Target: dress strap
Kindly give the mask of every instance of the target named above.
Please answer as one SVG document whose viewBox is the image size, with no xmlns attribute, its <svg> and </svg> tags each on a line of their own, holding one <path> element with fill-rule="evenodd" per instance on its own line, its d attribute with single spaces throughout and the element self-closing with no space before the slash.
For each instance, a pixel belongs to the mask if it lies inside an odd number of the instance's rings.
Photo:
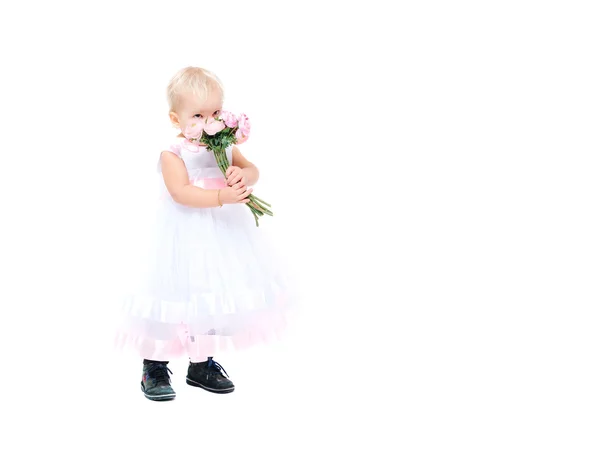
<svg viewBox="0 0 600 455">
<path fill-rule="evenodd" d="M 169 151 L 179 157 L 181 157 L 181 144 L 179 143 L 173 143 L 164 151 Z"/>
<path fill-rule="evenodd" d="M 178 137 L 175 141 L 174 139 L 170 144 L 166 146 L 161 150 L 160 154 L 164 151 L 172 153 L 177 156 L 181 158 L 181 145 L 182 141 Z M 160 155 L 159 156 L 157 166 L 157 172 L 162 172 Z"/>
</svg>

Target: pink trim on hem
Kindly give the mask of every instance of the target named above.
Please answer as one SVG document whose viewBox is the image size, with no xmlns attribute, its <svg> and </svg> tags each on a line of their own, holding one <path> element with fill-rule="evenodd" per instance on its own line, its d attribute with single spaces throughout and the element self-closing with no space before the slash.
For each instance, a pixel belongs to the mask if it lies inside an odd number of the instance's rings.
<svg viewBox="0 0 600 455">
<path fill-rule="evenodd" d="M 262 344 L 266 344 L 279 341 L 283 339 L 287 322 L 282 314 L 268 329 L 264 327 L 256 328 L 250 328 L 232 335 L 190 335 L 186 324 L 181 324 L 177 331 L 177 338 L 168 340 L 158 340 L 142 334 L 122 331 L 116 332 L 114 340 L 114 348 L 119 351 L 132 350 L 142 357 L 160 361 L 166 361 L 185 356 L 192 358 L 204 358 L 217 355 L 221 353 L 246 349 Z"/>
</svg>

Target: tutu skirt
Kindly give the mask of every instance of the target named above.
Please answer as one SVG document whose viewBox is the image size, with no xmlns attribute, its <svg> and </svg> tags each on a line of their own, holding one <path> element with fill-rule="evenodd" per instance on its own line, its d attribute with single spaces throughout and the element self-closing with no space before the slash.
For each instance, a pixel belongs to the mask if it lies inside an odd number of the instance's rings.
<svg viewBox="0 0 600 455">
<path fill-rule="evenodd" d="M 154 360 L 167 360 L 186 355 L 193 359 L 204 359 L 226 350 L 243 348 L 280 338 L 286 323 L 286 315 L 292 302 L 289 279 L 283 271 L 284 267 L 263 228 L 257 228 L 250 210 L 242 204 L 227 205 L 217 208 L 189 208 L 174 202 L 164 190 L 158 210 L 147 269 L 132 292 L 127 293 L 123 303 L 116 338 L 118 348 L 132 348 L 142 357 Z M 208 188 L 224 186 L 223 178 L 199 180 L 196 185 Z"/>
</svg>

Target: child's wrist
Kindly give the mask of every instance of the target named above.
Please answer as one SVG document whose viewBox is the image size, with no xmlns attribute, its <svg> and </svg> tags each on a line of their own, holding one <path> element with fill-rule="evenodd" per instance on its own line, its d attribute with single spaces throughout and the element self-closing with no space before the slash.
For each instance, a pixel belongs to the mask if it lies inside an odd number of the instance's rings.
<svg viewBox="0 0 600 455">
<path fill-rule="evenodd" d="M 254 166 L 242 169 L 243 175 L 244 175 L 247 186 L 252 186 L 256 184 L 258 180 L 259 172 L 258 174 L 258 169 Z"/>
</svg>

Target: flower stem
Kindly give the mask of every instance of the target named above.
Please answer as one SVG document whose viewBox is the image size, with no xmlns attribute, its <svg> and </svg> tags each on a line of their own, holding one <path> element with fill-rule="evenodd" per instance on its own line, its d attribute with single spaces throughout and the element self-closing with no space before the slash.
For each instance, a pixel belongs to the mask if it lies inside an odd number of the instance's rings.
<svg viewBox="0 0 600 455">
<path fill-rule="evenodd" d="M 246 204 L 253 208 L 254 211 L 260 212 L 261 216 L 264 212 L 264 211 L 262 207 L 254 202 L 250 196 L 249 198 L 247 198 L 251 201 Z"/>
<path fill-rule="evenodd" d="M 273 212 L 266 207 L 271 207 L 271 204 L 264 201 L 251 194 L 248 198 L 251 202 L 246 203 L 255 219 L 256 226 L 259 227 L 259 217 L 266 215 L 273 216 Z M 213 151 L 217 164 L 224 177 L 226 177 L 226 172 L 230 165 L 225 149 L 222 145 L 208 148 Z"/>
<path fill-rule="evenodd" d="M 253 195 L 251 196 L 257 201 L 266 206 L 271 207 L 271 204 L 268 203 L 264 201 Z"/>
<path fill-rule="evenodd" d="M 273 216 L 273 214 L 269 209 L 265 207 L 259 202 L 258 203 L 258 198 L 254 197 L 252 196 L 254 195 L 250 195 L 249 198 L 252 202 L 254 206 L 258 208 L 263 214 L 267 214 L 271 216 Z"/>
</svg>

